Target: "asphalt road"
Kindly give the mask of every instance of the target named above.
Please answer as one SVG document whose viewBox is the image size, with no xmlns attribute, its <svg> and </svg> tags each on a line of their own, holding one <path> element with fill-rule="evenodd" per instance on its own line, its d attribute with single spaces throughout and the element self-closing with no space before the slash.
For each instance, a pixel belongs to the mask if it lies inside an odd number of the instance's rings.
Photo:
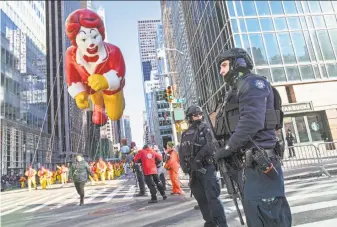
<svg viewBox="0 0 337 227">
<path fill-rule="evenodd" d="M 1 226 L 12 227 L 32 226 L 37 227 L 53 227 L 64 226 L 81 227 L 85 226 L 102 227 L 106 226 L 127 227 L 163 227 L 174 226 L 181 227 L 185 226 L 196 227 L 203 226 L 203 221 L 199 210 L 194 210 L 195 200 L 190 197 L 190 192 L 187 186 L 187 181 L 183 181 L 185 196 L 170 196 L 170 188 L 168 188 L 168 199 L 164 201 L 158 195 L 158 204 L 147 204 L 149 197 L 133 197 L 138 192 L 132 175 L 121 180 L 110 181 L 105 185 L 91 186 L 88 182 L 86 189 L 85 206 L 78 206 L 79 198 L 72 184 L 68 184 L 63 187 L 56 185 L 47 190 L 34 190 L 30 193 L 25 189 L 0 194 L 1 202 Z M 337 177 L 325 178 L 318 178 L 292 180 L 286 181 L 286 190 L 293 216 L 293 226 L 300 227 L 337 227 Z M 241 226 L 238 219 L 233 203 L 226 193 L 226 189 L 223 189 L 222 199 L 228 221 L 230 227 Z"/>
</svg>

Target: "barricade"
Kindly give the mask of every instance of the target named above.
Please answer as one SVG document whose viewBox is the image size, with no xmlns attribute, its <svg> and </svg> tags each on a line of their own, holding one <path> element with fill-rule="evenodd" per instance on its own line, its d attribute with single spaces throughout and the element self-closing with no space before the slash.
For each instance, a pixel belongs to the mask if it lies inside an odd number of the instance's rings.
<svg viewBox="0 0 337 227">
<path fill-rule="evenodd" d="M 316 146 L 312 144 L 307 144 L 309 145 L 297 145 L 288 147 L 285 149 L 282 161 L 282 166 L 284 170 L 284 171 L 293 170 L 303 169 L 304 170 L 315 171 L 320 170 L 322 174 L 324 174 L 328 176 L 331 176 L 325 168 L 322 159 L 321 154 L 319 150 Z"/>
<path fill-rule="evenodd" d="M 317 145 L 319 153 L 320 156 L 323 164 L 326 165 L 337 164 L 337 142 L 323 142 L 325 143 L 320 143 Z"/>
</svg>

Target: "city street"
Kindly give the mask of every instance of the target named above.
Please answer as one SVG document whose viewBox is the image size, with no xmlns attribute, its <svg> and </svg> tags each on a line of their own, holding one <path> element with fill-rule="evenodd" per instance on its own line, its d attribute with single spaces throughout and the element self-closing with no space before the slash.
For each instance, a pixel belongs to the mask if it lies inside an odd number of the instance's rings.
<svg viewBox="0 0 337 227">
<path fill-rule="evenodd" d="M 202 226 L 203 221 L 199 210 L 193 210 L 197 202 L 190 197 L 190 193 L 186 180 L 183 180 L 185 196 L 171 196 L 165 201 L 158 195 L 158 204 L 147 204 L 149 197 L 133 197 L 137 192 L 133 175 L 116 181 L 111 181 L 104 185 L 91 186 L 88 182 L 86 189 L 85 206 L 78 206 L 79 199 L 74 187 L 71 183 L 63 187 L 56 185 L 46 191 L 34 190 L 30 193 L 25 189 L 21 190 L 1 193 L 1 226 L 11 227 L 32 226 L 101 226 L 145 226 L 149 227 L 186 226 Z M 318 178 L 291 180 L 286 181 L 286 191 L 293 215 L 293 226 L 302 227 L 320 226 L 329 227 L 336 226 L 337 220 L 337 177 L 325 178 Z M 228 221 L 230 227 L 235 227 L 240 225 L 233 203 L 226 193 L 224 188 L 221 197 L 224 204 Z M 167 194 L 170 194 L 170 187 L 168 187 Z"/>
</svg>

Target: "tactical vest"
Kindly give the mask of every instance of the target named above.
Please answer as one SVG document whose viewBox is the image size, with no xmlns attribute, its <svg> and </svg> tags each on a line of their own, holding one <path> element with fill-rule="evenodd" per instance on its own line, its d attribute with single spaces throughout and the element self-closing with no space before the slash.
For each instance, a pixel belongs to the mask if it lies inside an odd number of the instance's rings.
<svg viewBox="0 0 337 227">
<path fill-rule="evenodd" d="M 217 139 L 228 139 L 235 130 L 240 118 L 239 106 L 238 93 L 238 89 L 232 89 L 225 98 L 223 104 L 216 117 L 215 135 Z M 264 130 L 271 130 L 273 129 L 278 130 L 283 128 L 283 120 L 282 101 L 279 92 L 272 86 L 268 83 L 272 89 L 274 96 L 274 109 L 267 109 L 266 112 L 265 117 Z"/>
<path fill-rule="evenodd" d="M 196 154 L 198 151 L 196 148 L 196 141 L 198 140 L 198 136 L 202 133 L 206 125 L 202 124 L 201 124 L 197 127 L 191 128 L 185 131 L 182 136 L 179 150 L 181 151 L 179 154 L 184 163 L 184 165 L 190 167 L 191 163 L 191 158 L 194 158 Z"/>
</svg>

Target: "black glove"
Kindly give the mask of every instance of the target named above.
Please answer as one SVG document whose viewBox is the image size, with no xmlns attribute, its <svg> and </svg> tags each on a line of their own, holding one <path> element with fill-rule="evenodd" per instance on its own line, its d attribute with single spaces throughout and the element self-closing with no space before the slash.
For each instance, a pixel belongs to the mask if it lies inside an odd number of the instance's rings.
<svg viewBox="0 0 337 227">
<path fill-rule="evenodd" d="M 227 157 L 231 156 L 233 152 L 229 146 L 227 144 L 225 147 L 221 148 L 218 150 L 216 152 L 214 156 L 215 162 L 217 162 L 221 159 L 227 158 Z"/>
</svg>

